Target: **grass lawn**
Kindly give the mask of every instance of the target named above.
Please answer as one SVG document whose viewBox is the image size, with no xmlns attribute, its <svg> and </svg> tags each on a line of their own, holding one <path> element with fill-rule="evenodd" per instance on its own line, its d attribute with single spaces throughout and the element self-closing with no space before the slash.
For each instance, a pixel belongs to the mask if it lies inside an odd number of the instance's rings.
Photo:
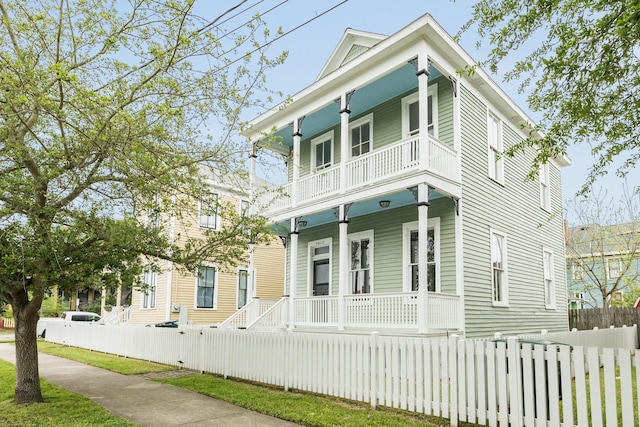
<svg viewBox="0 0 640 427">
<path fill-rule="evenodd" d="M 0 335 L 7 335 L 12 334 L 14 333 L 14 329 L 0 329 Z"/>
<path fill-rule="evenodd" d="M 17 405 L 13 403 L 15 384 L 15 366 L 11 363 L 0 360 L 0 425 L 6 427 L 51 427 L 100 426 L 115 427 L 136 425 L 113 415 L 89 399 L 70 392 L 42 380 L 41 385 L 43 396 L 46 402 L 42 403 L 23 405 Z"/>
</svg>

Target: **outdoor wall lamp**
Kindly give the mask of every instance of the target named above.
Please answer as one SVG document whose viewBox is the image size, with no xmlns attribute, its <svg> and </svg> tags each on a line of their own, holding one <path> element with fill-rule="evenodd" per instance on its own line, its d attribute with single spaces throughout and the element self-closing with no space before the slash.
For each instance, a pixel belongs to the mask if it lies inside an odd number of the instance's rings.
<svg viewBox="0 0 640 427">
<path fill-rule="evenodd" d="M 383 200 L 379 202 L 380 207 L 383 208 L 388 208 L 390 205 L 390 201 L 388 200 Z"/>
</svg>

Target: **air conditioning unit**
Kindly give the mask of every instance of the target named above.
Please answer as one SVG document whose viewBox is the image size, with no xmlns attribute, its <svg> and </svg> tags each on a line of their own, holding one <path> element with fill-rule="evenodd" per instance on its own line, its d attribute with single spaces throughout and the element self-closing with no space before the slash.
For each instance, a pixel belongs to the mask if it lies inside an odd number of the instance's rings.
<svg viewBox="0 0 640 427">
<path fill-rule="evenodd" d="M 180 303 L 178 302 L 172 302 L 171 307 L 171 312 L 175 313 L 179 313 L 180 311 Z"/>
</svg>

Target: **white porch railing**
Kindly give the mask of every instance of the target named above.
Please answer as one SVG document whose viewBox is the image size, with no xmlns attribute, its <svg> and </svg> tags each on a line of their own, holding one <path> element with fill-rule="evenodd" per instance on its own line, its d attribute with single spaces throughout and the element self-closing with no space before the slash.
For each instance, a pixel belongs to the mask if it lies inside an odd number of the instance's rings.
<svg viewBox="0 0 640 427">
<path fill-rule="evenodd" d="M 217 325 L 217 329 L 231 329 L 246 328 L 251 323 L 268 311 L 270 307 L 277 303 L 274 301 L 264 301 L 257 298 L 254 298 L 224 321 Z"/>
<path fill-rule="evenodd" d="M 314 296 L 312 297 L 298 297 L 294 299 L 294 325 L 306 327 L 338 327 L 338 296 Z"/>
<path fill-rule="evenodd" d="M 260 317 L 247 325 L 247 329 L 251 330 L 266 331 L 275 331 L 285 328 L 288 318 L 289 300 L 287 296 L 275 303 L 269 305 L 268 309 L 261 313 Z"/>
<path fill-rule="evenodd" d="M 131 307 L 125 307 L 127 308 L 119 307 L 112 307 L 111 311 L 103 313 L 103 315 L 101 319 L 101 323 L 106 324 L 130 324 L 131 316 Z"/>
</svg>

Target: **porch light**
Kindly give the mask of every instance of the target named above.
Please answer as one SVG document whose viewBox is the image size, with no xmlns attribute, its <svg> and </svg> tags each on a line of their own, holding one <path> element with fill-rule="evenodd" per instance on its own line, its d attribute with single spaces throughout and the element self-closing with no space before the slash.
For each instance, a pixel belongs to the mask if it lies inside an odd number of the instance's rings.
<svg viewBox="0 0 640 427">
<path fill-rule="evenodd" d="M 389 207 L 390 205 L 390 201 L 388 200 L 383 200 L 379 202 L 380 207 L 385 209 Z"/>
<path fill-rule="evenodd" d="M 307 221 L 303 220 L 299 220 L 301 221 L 298 221 L 298 225 L 301 227 L 306 227 L 307 225 Z"/>
</svg>

